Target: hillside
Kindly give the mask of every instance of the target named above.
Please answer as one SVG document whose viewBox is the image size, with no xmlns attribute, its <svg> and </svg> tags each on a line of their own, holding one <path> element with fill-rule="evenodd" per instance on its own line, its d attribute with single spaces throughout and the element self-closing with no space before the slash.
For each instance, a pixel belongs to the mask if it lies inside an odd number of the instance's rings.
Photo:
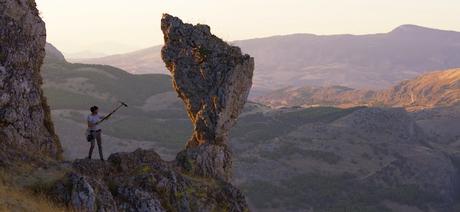
<svg viewBox="0 0 460 212">
<path fill-rule="evenodd" d="M 298 34 L 234 41 L 233 44 L 240 46 L 243 51 L 252 55 L 257 58 L 253 94 L 258 95 L 270 90 L 293 86 L 297 87 L 306 85 L 326 87 L 336 85 L 362 89 L 379 89 L 386 88 L 403 80 L 414 78 L 423 73 L 435 70 L 441 70 L 460 67 L 460 32 L 433 29 L 411 25 L 402 25 L 387 33 L 363 35 L 328 35 Z M 160 47 L 156 46 L 147 49 L 131 53 L 78 61 L 78 62 L 104 64 L 116 66 L 132 73 L 166 73 L 160 60 L 159 55 Z"/>
<path fill-rule="evenodd" d="M 161 46 L 156 46 L 148 48 L 137 51 L 124 54 L 111 55 L 97 58 L 79 59 L 74 59 L 70 61 L 91 64 L 98 64 L 109 65 L 120 68 L 124 70 L 128 71 L 133 74 L 149 74 L 153 73 L 166 74 L 166 69 L 161 58 Z"/>
<path fill-rule="evenodd" d="M 318 105 L 329 106 L 346 107 L 362 105 L 371 106 L 400 107 L 404 107 L 410 110 L 446 106 L 450 106 L 460 101 L 460 69 L 450 69 L 452 70 L 438 71 L 422 75 L 414 79 L 404 81 L 388 89 L 379 91 L 354 89 L 340 86 L 322 87 L 312 87 L 308 86 L 299 88 L 289 88 L 281 89 L 254 99 L 257 101 L 273 107 L 294 106 L 314 106 Z"/>
<path fill-rule="evenodd" d="M 368 102 L 375 98 L 376 92 L 371 90 L 359 90 L 347 87 L 341 86 L 320 87 L 304 86 L 299 88 L 293 87 L 289 87 L 277 90 L 261 96 L 253 98 L 253 100 L 262 104 L 276 108 L 281 107 L 301 106 L 305 107 L 322 106 L 351 107 L 361 105 L 368 105 Z"/>
<path fill-rule="evenodd" d="M 449 133 L 456 133 L 457 137 L 437 129 L 439 139 L 432 139 L 432 135 L 427 133 L 430 120 L 438 119 L 438 124 L 447 119 L 433 116 L 417 117 L 420 123 L 425 122 L 421 128 L 409 113 L 401 109 L 387 109 L 359 108 L 343 109 L 319 107 L 317 108 L 287 108 L 255 113 L 241 117 L 237 126 L 232 132 L 234 152 L 237 152 L 235 179 L 247 195 L 253 208 L 262 211 L 303 211 L 313 208 L 317 211 L 422 211 L 426 208 L 431 208 L 435 211 L 456 211 L 453 205 L 459 203 L 453 199 L 458 192 L 454 185 L 460 180 L 456 174 L 460 167 L 453 160 L 457 160 L 459 151 L 452 148 L 458 144 L 458 128 Z M 457 140 L 447 145 L 441 145 L 441 140 L 449 138 Z"/>
<path fill-rule="evenodd" d="M 460 101 L 460 69 L 454 69 L 450 70 L 429 73 L 416 78 L 416 79 L 405 81 L 389 89 L 382 92 L 378 92 L 374 101 L 390 106 L 396 107 L 425 108 L 429 108 L 445 106 L 450 106 Z"/>
</svg>

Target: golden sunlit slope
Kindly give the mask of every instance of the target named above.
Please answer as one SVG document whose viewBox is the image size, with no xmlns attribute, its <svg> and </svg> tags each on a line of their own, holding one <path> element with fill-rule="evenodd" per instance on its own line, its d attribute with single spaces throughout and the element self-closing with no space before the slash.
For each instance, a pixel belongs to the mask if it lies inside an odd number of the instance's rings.
<svg viewBox="0 0 460 212">
<path fill-rule="evenodd" d="M 348 107 L 361 105 L 372 106 L 401 107 L 412 109 L 418 109 L 452 105 L 460 101 L 460 69 L 449 69 L 451 70 L 439 71 L 425 74 L 411 80 L 404 81 L 388 89 L 379 91 L 363 90 L 357 90 L 341 86 L 321 87 L 315 87 L 307 86 L 295 89 L 291 88 L 278 90 L 255 100 L 259 102 L 273 107 L 294 106 L 317 106 L 315 105 L 329 106 Z"/>
<path fill-rule="evenodd" d="M 413 80 L 405 81 L 385 91 L 378 93 L 375 99 L 385 105 L 406 107 L 427 108 L 442 106 L 448 106 L 460 101 L 460 69 L 452 69 L 450 70 L 433 72 L 428 74 L 423 75 Z"/>
</svg>

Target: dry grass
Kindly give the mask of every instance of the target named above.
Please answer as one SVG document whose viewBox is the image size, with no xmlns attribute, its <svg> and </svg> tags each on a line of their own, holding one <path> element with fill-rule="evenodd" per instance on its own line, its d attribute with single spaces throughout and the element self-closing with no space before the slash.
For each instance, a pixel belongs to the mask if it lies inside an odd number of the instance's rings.
<svg viewBox="0 0 460 212">
<path fill-rule="evenodd" d="M 0 212 L 6 211 L 4 212 L 15 211 L 46 211 L 48 212 L 67 211 L 66 209 L 59 207 L 55 205 L 45 197 L 41 195 L 35 195 L 28 191 L 23 189 L 12 186 L 8 186 L 0 183 Z"/>
<path fill-rule="evenodd" d="M 14 170 L 8 170 L 0 169 L 0 212 L 9 211 L 15 212 L 18 211 L 25 211 L 23 212 L 31 211 L 35 212 L 40 211 L 52 212 L 59 211 L 69 211 L 69 210 L 56 204 L 45 195 L 45 191 L 51 183 L 65 174 L 65 170 L 61 168 L 37 169 L 26 164 L 18 164 Z"/>
</svg>

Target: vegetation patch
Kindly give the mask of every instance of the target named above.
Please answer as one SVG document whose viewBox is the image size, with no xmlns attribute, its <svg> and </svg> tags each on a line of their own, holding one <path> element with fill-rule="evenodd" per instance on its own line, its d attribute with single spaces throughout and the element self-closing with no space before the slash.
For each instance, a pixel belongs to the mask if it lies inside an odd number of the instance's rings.
<svg viewBox="0 0 460 212">
<path fill-rule="evenodd" d="M 338 163 L 342 158 L 333 152 L 329 152 L 318 150 L 303 149 L 293 144 L 288 143 L 284 143 L 278 148 L 272 151 L 263 151 L 260 153 L 261 157 L 273 160 L 277 160 L 281 158 L 291 158 L 297 155 L 298 156 L 306 158 L 310 158 L 326 162 L 333 165 Z"/>
<path fill-rule="evenodd" d="M 274 138 L 288 133 L 296 129 L 303 124 L 319 122 L 328 123 L 345 116 L 355 111 L 363 108 L 364 107 L 359 107 L 347 109 L 343 109 L 330 107 L 318 107 L 314 108 L 309 108 L 295 109 L 291 111 L 284 112 L 280 111 L 272 114 L 257 113 L 244 116 L 241 117 L 231 132 L 231 136 L 239 137 L 239 139 L 243 139 L 244 142 L 255 143 L 262 143 Z"/>
<path fill-rule="evenodd" d="M 428 192 L 422 190 L 416 185 L 377 186 L 360 180 L 354 176 L 349 174 L 344 174 L 336 176 L 329 176 L 309 174 L 295 176 L 282 181 L 278 185 L 271 182 L 257 180 L 248 182 L 240 186 L 246 194 L 251 202 L 258 208 L 275 208 L 288 206 L 287 210 L 296 210 L 308 208 L 312 208 L 316 211 L 383 211 L 391 211 L 382 203 L 385 199 L 408 205 L 416 206 L 423 210 L 428 208 L 431 205 L 436 205 L 440 200 Z"/>
</svg>

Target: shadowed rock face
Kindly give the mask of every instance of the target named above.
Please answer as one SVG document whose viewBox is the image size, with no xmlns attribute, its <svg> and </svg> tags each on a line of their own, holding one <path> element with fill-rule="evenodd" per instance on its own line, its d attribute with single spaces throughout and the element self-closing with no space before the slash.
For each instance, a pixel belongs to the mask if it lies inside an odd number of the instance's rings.
<svg viewBox="0 0 460 212">
<path fill-rule="evenodd" d="M 223 144 L 227 139 L 229 130 L 234 124 L 242 109 L 252 85 L 252 79 L 254 67 L 254 59 L 248 55 L 242 54 L 240 48 L 229 45 L 217 37 L 211 34 L 209 26 L 185 24 L 178 18 L 165 14 L 161 22 L 161 28 L 164 34 L 165 45 L 162 50 L 162 57 L 172 75 L 174 87 L 180 98 L 184 101 L 189 116 L 194 126 L 193 136 L 186 146 L 193 147 L 207 143 L 214 144 Z"/>
<path fill-rule="evenodd" d="M 9 1 L 0 0 L 0 7 L 0 126 L 0 158 L 4 162 L 15 158 L 15 154 L 30 153 L 29 155 L 46 155 L 56 158 L 60 156 L 61 150 L 60 144 L 57 137 L 54 132 L 54 128 L 50 118 L 50 112 L 45 98 L 41 89 L 42 79 L 39 73 L 45 53 L 44 49 L 46 37 L 45 25 L 39 16 L 34 1 L 23 0 Z M 19 153 L 15 150 L 22 150 Z"/>
</svg>

